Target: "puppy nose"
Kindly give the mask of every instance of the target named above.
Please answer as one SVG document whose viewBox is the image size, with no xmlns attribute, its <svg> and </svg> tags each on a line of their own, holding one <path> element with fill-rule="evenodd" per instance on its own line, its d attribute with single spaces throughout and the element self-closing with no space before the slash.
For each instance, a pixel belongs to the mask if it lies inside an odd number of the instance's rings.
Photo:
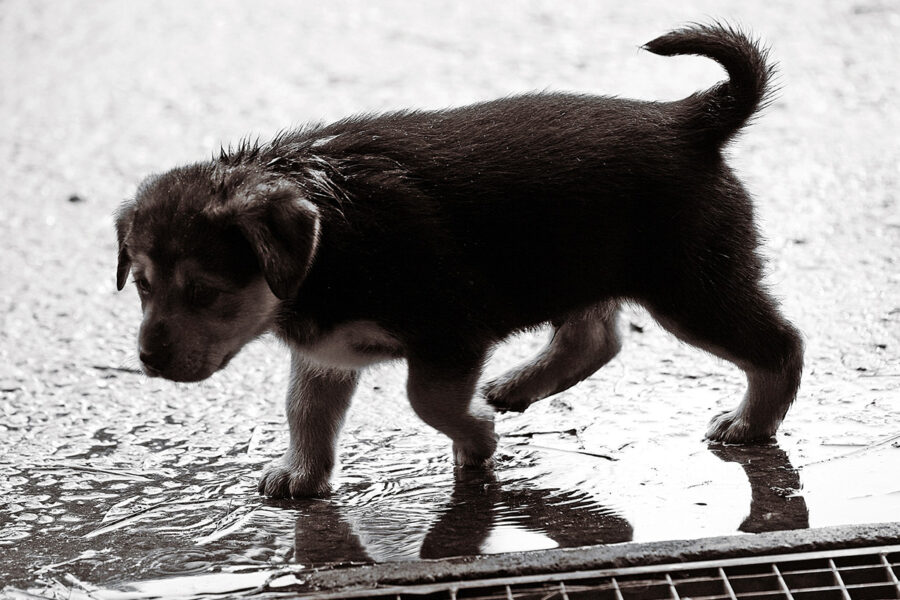
<svg viewBox="0 0 900 600">
<path fill-rule="evenodd" d="M 142 363 L 153 371 L 163 371 L 169 364 L 171 360 L 169 332 L 169 328 L 163 320 L 150 316 L 142 324 L 138 342 L 139 357 Z"/>
<path fill-rule="evenodd" d="M 170 354 L 164 350 L 148 350 L 142 347 L 139 349 L 139 357 L 142 363 L 148 367 L 156 371 L 161 371 L 165 369 L 169 362 Z"/>
</svg>

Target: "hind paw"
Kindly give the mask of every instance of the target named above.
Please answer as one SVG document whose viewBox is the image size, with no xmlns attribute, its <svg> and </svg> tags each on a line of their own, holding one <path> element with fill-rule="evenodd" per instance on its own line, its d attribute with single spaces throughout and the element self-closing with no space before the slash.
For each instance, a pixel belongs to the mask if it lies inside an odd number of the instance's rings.
<svg viewBox="0 0 900 600">
<path fill-rule="evenodd" d="M 488 404 L 499 412 L 523 412 L 532 404 L 539 398 L 529 398 L 516 393 L 518 386 L 513 385 L 509 382 L 499 381 L 492 381 L 485 384 L 482 389 L 482 394 Z"/>
<path fill-rule="evenodd" d="M 722 413 L 711 420 L 705 437 L 711 441 L 740 444 L 763 441 L 767 440 L 774 436 L 777 425 L 765 427 L 753 423 L 737 410 L 733 410 Z"/>
</svg>

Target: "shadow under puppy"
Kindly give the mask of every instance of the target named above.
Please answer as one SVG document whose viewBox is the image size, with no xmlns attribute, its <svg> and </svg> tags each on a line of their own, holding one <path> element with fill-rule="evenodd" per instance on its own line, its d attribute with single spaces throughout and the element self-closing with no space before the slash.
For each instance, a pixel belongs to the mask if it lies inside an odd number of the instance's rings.
<svg viewBox="0 0 900 600">
<path fill-rule="evenodd" d="M 408 398 L 418 416 L 451 438 L 458 465 L 484 465 L 496 449 L 491 408 L 519 411 L 588 377 L 617 354 L 616 311 L 621 300 L 641 303 L 666 328 L 681 339 L 736 364 L 747 374 L 748 390 L 738 407 L 713 419 L 706 436 L 715 441 L 746 442 L 772 437 L 797 393 L 802 367 L 802 340 L 761 284 L 763 271 L 750 196 L 723 160 L 722 149 L 765 101 L 771 72 L 759 47 L 740 32 L 718 25 L 679 29 L 644 46 L 659 55 L 694 54 L 710 57 L 725 66 L 729 80 L 682 100 L 662 103 L 560 93 L 537 93 L 441 111 L 407 111 L 360 117 L 284 133 L 265 145 L 245 143 L 210 162 L 186 166 L 147 179 L 117 213 L 119 290 L 132 269 L 143 310 L 138 349 L 146 374 L 178 381 L 199 381 L 221 369 L 249 341 L 271 330 L 293 351 L 287 405 L 291 442 L 286 454 L 264 472 L 258 490 L 275 497 L 327 494 L 339 430 L 362 368 L 378 361 L 405 358 L 408 363 Z M 555 330 L 550 343 L 533 361 L 477 389 L 483 363 L 492 345 L 514 332 L 550 322 Z"/>
</svg>

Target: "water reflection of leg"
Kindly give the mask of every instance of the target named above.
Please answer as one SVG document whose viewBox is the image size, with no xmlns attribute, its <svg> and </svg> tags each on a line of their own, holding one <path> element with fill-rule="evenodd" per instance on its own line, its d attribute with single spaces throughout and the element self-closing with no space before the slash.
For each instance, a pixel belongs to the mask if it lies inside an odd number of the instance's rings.
<svg viewBox="0 0 900 600">
<path fill-rule="evenodd" d="M 798 471 L 792 466 L 786 453 L 776 445 L 736 446 L 725 446 L 712 444 L 708 447 L 712 453 L 723 461 L 740 464 L 748 478 L 751 488 L 750 514 L 740 525 L 739 530 L 750 533 L 809 528 L 808 508 L 803 497 L 798 494 L 801 484 Z"/>
<path fill-rule="evenodd" d="M 485 553 L 485 543 L 497 526 L 497 515 L 503 515 L 503 524 L 548 538 L 561 547 L 575 547 L 594 544 L 626 542 L 632 539 L 633 529 L 626 520 L 600 505 L 584 492 L 541 489 L 503 489 L 492 474 L 458 469 L 449 507 L 426 536 L 420 553 L 422 558 L 438 558 Z M 511 545 L 493 551 L 513 551 L 530 549 Z M 516 544 L 513 538 L 509 543 Z"/>
<path fill-rule="evenodd" d="M 504 491 L 501 498 L 506 505 L 517 507 L 525 514 L 521 524 L 525 527 L 543 532 L 561 547 L 575 547 L 589 545 L 618 543 L 631 541 L 633 537 L 633 528 L 627 520 L 605 507 L 599 504 L 589 494 L 579 491 L 567 491 L 536 489 Z"/>
<path fill-rule="evenodd" d="M 307 500 L 298 505 L 292 503 L 291 508 L 298 508 L 300 513 L 297 519 L 295 529 L 294 562 L 306 566 L 328 562 L 372 562 L 359 538 L 353 531 L 349 523 L 343 519 L 338 509 L 328 500 Z"/>
<path fill-rule="evenodd" d="M 480 554 L 483 543 L 490 532 L 494 522 L 494 508 L 497 502 L 498 486 L 496 479 L 491 471 L 481 471 L 469 469 L 456 469 L 454 487 L 449 507 L 427 534 L 423 542 L 420 552 L 421 558 L 426 559 Z"/>
</svg>

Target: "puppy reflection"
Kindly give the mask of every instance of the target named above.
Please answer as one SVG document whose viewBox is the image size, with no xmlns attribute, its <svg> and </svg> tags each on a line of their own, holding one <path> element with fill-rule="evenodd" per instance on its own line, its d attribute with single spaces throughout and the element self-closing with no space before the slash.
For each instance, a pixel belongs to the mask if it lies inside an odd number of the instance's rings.
<svg viewBox="0 0 900 600">
<path fill-rule="evenodd" d="M 584 492 L 540 489 L 509 489 L 516 482 L 507 482 L 501 487 L 492 474 L 462 471 L 456 479 L 449 507 L 425 538 L 420 554 L 423 559 L 479 554 L 488 552 L 537 549 L 524 544 L 535 543 L 538 533 L 553 544 L 545 547 L 573 547 L 631 541 L 633 534 L 632 526 L 626 520 L 600 505 Z M 518 538 L 523 544 L 517 544 L 515 535 L 509 536 L 510 547 L 487 547 L 491 534 L 498 531 L 501 520 L 516 532 L 527 532 Z"/>
<path fill-rule="evenodd" d="M 419 558 L 428 559 L 555 547 L 570 547 L 631 541 L 633 533 L 632 526 L 626 520 L 599 504 L 583 492 L 542 489 L 511 489 L 517 482 L 499 483 L 492 474 L 476 471 L 458 470 L 449 504 L 425 536 L 418 553 Z M 360 535 L 342 514 L 341 508 L 331 501 L 309 500 L 299 505 L 295 502 L 290 505 L 302 511 L 296 523 L 294 560 L 305 565 L 320 563 L 369 563 L 378 560 L 412 559 L 409 546 L 418 543 L 418 539 L 406 529 L 400 533 L 405 537 L 396 547 L 396 556 L 385 556 L 383 543 L 376 549 Z"/>
<path fill-rule="evenodd" d="M 799 473 L 791 464 L 787 453 L 775 444 L 770 445 L 736 446 L 710 445 L 709 449 L 717 457 L 726 462 L 732 462 L 741 465 L 747 477 L 751 487 L 750 513 L 740 525 L 739 530 L 748 533 L 754 533 L 795 529 L 804 529 L 809 527 L 809 512 L 804 498 L 797 493 L 802 487 Z"/>
</svg>

